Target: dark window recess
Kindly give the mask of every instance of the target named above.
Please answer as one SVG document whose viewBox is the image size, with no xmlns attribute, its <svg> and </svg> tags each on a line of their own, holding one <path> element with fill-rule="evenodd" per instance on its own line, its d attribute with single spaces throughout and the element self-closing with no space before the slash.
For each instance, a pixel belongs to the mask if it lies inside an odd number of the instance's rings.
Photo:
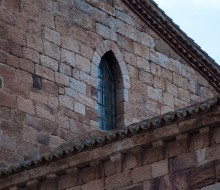
<svg viewBox="0 0 220 190">
<path fill-rule="evenodd" d="M 39 76 L 35 75 L 31 76 L 33 77 L 33 88 L 39 90 L 43 89 L 42 88 L 42 78 Z"/>
<path fill-rule="evenodd" d="M 104 130 L 112 130 L 115 128 L 116 118 L 115 120 L 116 110 L 116 102 L 115 83 L 113 73 L 111 69 L 110 65 L 108 61 L 109 60 L 104 57 L 103 57 L 99 66 L 98 71 L 98 105 L 99 127 Z"/>
<path fill-rule="evenodd" d="M 0 77 L 0 89 L 4 88 L 3 87 L 3 79 L 4 78 Z"/>
</svg>

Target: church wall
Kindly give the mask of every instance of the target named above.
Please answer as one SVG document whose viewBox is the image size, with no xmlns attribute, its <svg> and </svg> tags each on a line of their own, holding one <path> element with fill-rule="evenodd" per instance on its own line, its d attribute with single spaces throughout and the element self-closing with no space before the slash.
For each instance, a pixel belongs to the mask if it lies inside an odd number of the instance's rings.
<svg viewBox="0 0 220 190">
<path fill-rule="evenodd" d="M 71 146 L 63 147 L 63 150 L 71 150 L 67 156 L 60 151 L 60 154 L 55 154 L 54 159 L 46 161 L 48 157 L 43 161 L 39 161 L 37 166 L 29 167 L 17 173 L 10 173 L 10 175 L 0 176 L 0 190 L 7 190 L 11 189 L 20 190 L 40 190 L 110 190 L 158 190 L 176 189 L 191 190 L 217 190 L 220 186 L 220 140 L 219 98 L 216 107 L 212 104 L 208 104 L 210 107 L 206 109 L 197 109 L 196 113 L 191 112 L 185 117 L 182 116 L 173 122 L 169 124 L 169 122 L 164 125 L 154 126 L 142 131 L 136 132 L 131 136 L 131 134 L 123 135 L 118 134 L 110 143 L 105 141 L 98 145 L 95 143 L 78 151 Z M 180 114 L 197 107 L 191 107 L 191 109 L 179 111 Z M 141 126 L 140 122 L 136 126 Z M 69 151 L 62 151 L 67 153 Z"/>
<path fill-rule="evenodd" d="M 1 0 L 0 5 L 0 121 L 0 168 L 15 162 L 29 159 L 48 152 L 61 144 L 79 137 L 83 139 L 95 134 L 98 129 L 97 102 L 97 69 L 101 56 L 108 50 L 113 50 L 121 68 L 123 77 L 123 97 L 119 100 L 123 102 L 118 113 L 119 126 L 123 126 L 170 111 L 184 107 L 196 102 L 211 98 L 217 94 L 210 84 L 197 72 L 193 69 L 180 57 L 156 34 L 149 28 L 118 0 L 113 1 L 71 0 Z"/>
</svg>

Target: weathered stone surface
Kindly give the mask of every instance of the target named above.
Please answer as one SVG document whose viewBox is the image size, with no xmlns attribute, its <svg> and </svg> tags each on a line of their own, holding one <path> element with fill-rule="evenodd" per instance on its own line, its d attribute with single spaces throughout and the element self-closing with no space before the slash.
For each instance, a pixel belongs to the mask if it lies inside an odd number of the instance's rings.
<svg viewBox="0 0 220 190">
<path fill-rule="evenodd" d="M 180 156 L 173 158 L 169 161 L 170 166 L 170 170 L 171 172 L 175 172 L 181 170 L 187 169 L 193 167 L 194 167 L 198 164 L 197 157 L 197 156 L 195 152 L 193 152 L 189 153 L 181 154 Z"/>
<path fill-rule="evenodd" d="M 196 168 L 191 171 L 191 182 L 192 188 L 198 189 L 199 188 L 207 186 L 214 183 L 216 179 L 215 178 L 215 174 L 214 163 L 210 163 Z"/>
<path fill-rule="evenodd" d="M 151 165 L 146 165 L 144 166 L 135 168 L 132 172 L 131 176 L 132 178 L 133 183 L 136 183 L 144 181 L 152 178 L 152 169 Z"/>
<path fill-rule="evenodd" d="M 118 188 L 130 185 L 131 183 L 131 177 L 130 175 L 131 171 L 125 171 L 127 172 L 123 172 L 112 176 L 107 177 L 105 180 L 105 187 L 107 190 L 111 189 Z"/>
</svg>

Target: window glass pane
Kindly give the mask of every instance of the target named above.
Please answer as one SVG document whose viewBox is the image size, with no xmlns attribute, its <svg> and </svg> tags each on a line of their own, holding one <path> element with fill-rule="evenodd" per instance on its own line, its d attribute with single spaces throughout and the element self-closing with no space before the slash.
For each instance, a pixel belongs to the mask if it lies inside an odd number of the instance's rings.
<svg viewBox="0 0 220 190">
<path fill-rule="evenodd" d="M 98 105 L 99 123 L 99 127 L 104 130 L 111 130 L 115 128 L 115 87 L 113 75 L 109 66 L 109 64 L 106 59 L 102 59 L 102 60 L 99 66 L 98 73 L 98 99 Z"/>
</svg>

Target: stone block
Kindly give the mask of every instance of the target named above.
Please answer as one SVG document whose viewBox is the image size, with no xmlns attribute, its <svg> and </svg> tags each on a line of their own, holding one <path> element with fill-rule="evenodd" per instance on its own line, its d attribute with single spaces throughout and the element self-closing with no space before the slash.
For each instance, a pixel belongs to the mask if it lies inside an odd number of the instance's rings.
<svg viewBox="0 0 220 190">
<path fill-rule="evenodd" d="M 79 53 L 79 42 L 76 40 L 71 36 L 62 36 L 61 39 L 61 46 L 65 49 L 70 50 L 70 51 L 75 53 Z"/>
<path fill-rule="evenodd" d="M 75 53 L 72 52 L 64 49 L 62 49 L 61 52 L 61 61 L 70 65 L 73 67 L 76 67 L 76 58 Z"/>
<path fill-rule="evenodd" d="M 167 80 L 168 81 L 172 83 L 173 79 L 173 77 L 172 72 L 166 69 L 162 68 L 161 72 L 161 76 L 162 78 Z"/>
<path fill-rule="evenodd" d="M 137 67 L 137 60 L 135 55 L 131 53 L 125 51 L 124 56 L 126 64 L 127 63 L 136 67 Z"/>
<path fill-rule="evenodd" d="M 191 152 L 189 153 L 185 153 L 180 155 L 180 156 L 172 158 L 173 159 L 170 159 L 169 163 L 171 173 L 172 172 L 174 172 L 182 170 L 188 169 L 192 167 L 194 167 L 198 164 L 197 157 L 196 153 L 195 152 Z"/>
<path fill-rule="evenodd" d="M 55 72 L 55 82 L 61 85 L 68 86 L 69 86 L 69 76 L 66 75 L 62 73 Z"/>
<path fill-rule="evenodd" d="M 73 78 L 70 78 L 70 87 L 74 90 L 75 90 L 80 93 L 86 95 L 86 84 Z"/>
<path fill-rule="evenodd" d="M 56 83 L 55 85 L 55 83 L 48 80 L 43 79 L 42 82 L 42 90 L 49 93 L 50 94 L 56 96 L 58 96 L 58 87 Z"/>
<path fill-rule="evenodd" d="M 152 49 L 155 47 L 155 42 L 153 38 L 149 35 L 147 33 L 141 32 L 141 44 L 142 44 Z"/>
<path fill-rule="evenodd" d="M 98 168 L 87 166 L 89 167 L 82 168 L 81 175 L 82 175 L 82 179 L 83 183 L 87 183 L 93 181 L 97 179 L 96 173 L 96 169 Z"/>
<path fill-rule="evenodd" d="M 59 72 L 64 74 L 68 76 L 71 76 L 72 72 L 72 70 L 71 66 L 67 64 L 62 62 L 62 63 L 59 64 Z"/>
<path fill-rule="evenodd" d="M 167 66 L 169 59 L 167 56 L 161 53 L 151 50 L 150 53 L 150 61 L 154 62 L 155 63 L 159 66 L 165 69 L 167 69 Z"/>
<path fill-rule="evenodd" d="M 79 98 L 78 97 L 78 95 L 77 91 L 74 90 L 70 88 L 65 88 L 65 93 L 66 95 L 71 97 L 75 99 Z"/>
<path fill-rule="evenodd" d="M 81 81 L 85 82 L 85 83 L 90 85 L 94 87 L 97 87 L 98 86 L 98 82 L 97 78 L 91 76 L 81 71 L 80 70 L 80 75 L 79 76 Z"/>
<path fill-rule="evenodd" d="M 178 88 L 178 97 L 179 99 L 184 101 L 188 103 L 190 103 L 190 92 L 189 91 L 182 88 Z"/>
<path fill-rule="evenodd" d="M 76 62 L 77 68 L 78 68 L 82 71 L 88 73 L 90 73 L 90 60 L 81 56 L 77 54 L 76 57 Z"/>
<path fill-rule="evenodd" d="M 104 186 L 104 179 L 100 179 L 98 180 L 92 181 L 86 184 L 82 185 L 82 190 L 104 190 L 105 189 Z"/>
<path fill-rule="evenodd" d="M 161 89 L 157 89 L 150 86 L 147 86 L 147 96 L 152 99 L 154 100 L 158 100 L 158 101 L 162 102 L 162 90 Z"/>
<path fill-rule="evenodd" d="M 5 135 L 2 133 L 0 133 L 0 146 L 2 149 L 6 149 L 12 151 L 16 151 L 17 146 L 16 139 L 14 137 L 10 137 L 6 135 Z"/>
<path fill-rule="evenodd" d="M 49 107 L 55 110 L 58 108 L 58 97 L 49 96 L 48 99 L 48 103 Z"/>
<path fill-rule="evenodd" d="M 53 30 L 46 27 L 44 27 L 44 38 L 50 42 L 51 42 L 59 46 L 61 43 L 61 38 L 60 40 L 61 36 L 60 33 L 57 32 Z"/>
<path fill-rule="evenodd" d="M 213 161 L 219 160 L 220 158 L 220 151 L 219 144 L 216 144 L 211 147 L 207 147 L 196 151 L 197 158 L 198 162 L 198 165 L 203 165 Z"/>
<path fill-rule="evenodd" d="M 151 165 L 152 167 L 152 177 L 154 178 L 166 175 L 169 173 L 168 162 L 168 160 L 161 160 L 163 161 L 156 162 Z"/>
<path fill-rule="evenodd" d="M 216 179 L 215 172 L 214 163 L 210 163 L 202 166 L 200 166 L 191 170 L 191 185 L 193 189 L 199 189 L 199 188 L 207 186 L 211 184 L 215 183 Z"/>
<path fill-rule="evenodd" d="M 132 181 L 133 183 L 137 183 L 142 182 L 144 181 L 152 178 L 152 169 L 151 165 L 143 165 L 145 166 L 134 168 L 132 171 L 132 175 L 131 173 Z"/>
<path fill-rule="evenodd" d="M 15 12 L 20 12 L 21 10 L 21 0 L 16 0 L 16 2 L 13 0 L 3 0 L 3 2 L 2 2 L 4 6 L 5 6 L 7 10 Z"/>
<path fill-rule="evenodd" d="M 24 58 L 29 60 L 35 63 L 39 63 L 39 52 L 36 51 L 29 48 L 23 47 L 23 52 Z"/>
<path fill-rule="evenodd" d="M 153 82 L 154 80 L 153 84 L 154 88 L 157 88 L 163 90 L 161 91 L 165 91 L 165 81 L 159 77 L 158 76 L 154 76 Z"/>
<path fill-rule="evenodd" d="M 161 78 L 161 67 L 158 65 L 152 62 L 150 62 L 150 65 L 151 73 Z"/>
<path fill-rule="evenodd" d="M 181 75 L 181 72 L 182 66 L 180 62 L 170 58 L 167 63 L 167 67 L 166 68 L 171 71 L 179 75 Z"/>
<path fill-rule="evenodd" d="M 139 72 L 139 79 L 141 82 L 151 86 L 153 86 L 154 80 L 153 79 L 153 75 L 151 73 L 147 72 L 142 69 L 140 69 Z"/>
<path fill-rule="evenodd" d="M 43 66 L 36 64 L 35 67 L 35 74 L 51 81 L 54 81 L 54 72 L 51 70 Z"/>
<path fill-rule="evenodd" d="M 107 190 L 114 189 L 127 186 L 130 185 L 131 185 L 131 171 L 127 171 L 114 175 L 110 176 L 105 179 L 105 189 Z"/>
<path fill-rule="evenodd" d="M 80 114 L 85 115 L 85 105 L 82 104 L 78 102 L 74 102 L 74 111 Z"/>
<path fill-rule="evenodd" d="M 148 72 L 150 72 L 150 66 L 149 61 L 144 58 L 140 57 L 137 57 L 137 66 L 139 69 L 143 69 Z"/>
<path fill-rule="evenodd" d="M 59 105 L 63 106 L 71 110 L 73 110 L 73 101 L 71 97 L 64 95 L 60 95 L 59 98 Z"/>
<path fill-rule="evenodd" d="M 115 11 L 116 17 L 117 18 L 121 20 L 129 25 L 135 26 L 136 24 L 135 20 L 127 13 L 124 12 L 120 10 L 117 10 Z"/>
<path fill-rule="evenodd" d="M 191 186 L 190 181 L 190 172 L 188 171 L 180 171 L 182 172 L 177 172 L 173 174 L 164 176 L 161 180 L 159 186 L 161 190 L 172 189 L 182 189 L 187 190 L 185 189 L 190 189 Z"/>
<path fill-rule="evenodd" d="M 8 25 L 7 28 L 7 32 L 8 40 L 10 40 L 20 45 L 26 46 L 24 45 L 26 45 L 26 41 L 25 34 L 24 32 L 12 26 Z"/>
<path fill-rule="evenodd" d="M 12 67 L 5 64 L 0 63 L 0 73 L 1 77 L 2 77 L 8 80 L 15 80 L 16 74 L 15 70 L 16 71 L 13 67 Z"/>
<path fill-rule="evenodd" d="M 34 63 L 28 60 L 20 58 L 19 61 L 19 65 L 20 69 L 26 71 L 30 73 L 34 73 L 35 67 Z"/>
<path fill-rule="evenodd" d="M 43 52 L 43 44 L 42 39 L 38 36 L 28 33 L 27 36 L 27 46 L 30 47 L 30 48 L 35 50 L 41 53 Z"/>
<path fill-rule="evenodd" d="M 174 73 L 173 76 L 173 83 L 179 87 L 183 88 L 184 89 L 188 90 L 188 88 L 189 84 L 188 79 L 185 78 L 180 75 Z"/>
<path fill-rule="evenodd" d="M 149 54 L 149 48 L 147 48 L 147 47 L 140 44 L 134 42 L 134 54 L 144 58 L 148 60 L 149 60 L 149 56 L 150 52 Z"/>
<path fill-rule="evenodd" d="M 46 55 L 54 59 L 59 61 L 60 59 L 60 50 L 58 46 L 45 40 L 44 39 L 43 45 L 44 43 L 44 51 L 45 55 Z"/>
<path fill-rule="evenodd" d="M 15 95 L 6 93 L 7 92 L 0 91 L 0 106 L 3 106 L 9 108 L 15 108 L 16 102 L 16 97 Z"/>
<path fill-rule="evenodd" d="M 32 144 L 36 143 L 36 129 L 33 128 L 26 125 L 24 125 L 22 132 L 23 137 L 24 141 Z"/>
<path fill-rule="evenodd" d="M 55 26 L 54 16 L 52 12 L 51 14 L 51 12 L 46 10 L 42 10 L 40 15 L 39 16 L 39 22 L 43 25 L 49 28 L 54 28 Z M 47 1 L 42 1 L 45 2 L 49 2 Z"/>
<path fill-rule="evenodd" d="M 42 65 L 54 71 L 58 71 L 58 61 L 55 60 L 50 58 L 50 57 L 44 55 L 40 55 L 40 61 L 41 65 Z"/>
<path fill-rule="evenodd" d="M 167 93 L 163 93 L 163 100 L 164 104 L 172 108 L 174 108 L 174 99 L 173 95 Z"/>
<path fill-rule="evenodd" d="M 117 35 L 114 30 L 108 28 L 103 25 L 102 25 L 98 23 L 96 23 L 96 28 L 97 34 L 98 34 L 107 39 L 109 39 L 113 41 L 117 41 Z"/>
<path fill-rule="evenodd" d="M 190 105 L 186 102 L 184 101 L 183 101 L 178 98 L 174 98 L 174 102 L 176 110 L 177 109 L 184 108 Z"/>
<path fill-rule="evenodd" d="M 116 169 L 115 162 L 114 162 L 110 160 L 108 162 L 107 160 L 104 164 L 104 168 L 105 176 L 110 176 L 116 174 Z"/>
<path fill-rule="evenodd" d="M 47 105 L 38 103 L 36 105 L 36 111 L 37 115 L 41 118 L 44 118 L 50 121 L 55 122 L 55 115 L 54 111 Z"/>
<path fill-rule="evenodd" d="M 20 96 L 18 96 L 17 101 L 18 105 L 18 109 L 31 115 L 35 115 L 35 109 L 32 101 L 28 99 L 26 99 Z"/>
<path fill-rule="evenodd" d="M 40 91 L 38 92 L 30 92 L 30 99 L 36 101 L 36 102 L 40 102 L 46 104 L 47 104 L 48 100 L 48 96 L 44 93 Z"/>
<path fill-rule="evenodd" d="M 127 52 L 134 53 L 134 46 L 132 40 L 120 34 L 118 34 L 118 36 L 117 45 L 121 48 L 126 50 Z"/>
<path fill-rule="evenodd" d="M 94 50 L 90 47 L 81 43 L 80 44 L 80 54 L 81 56 L 86 58 L 90 60 L 92 60 Z"/>
</svg>

